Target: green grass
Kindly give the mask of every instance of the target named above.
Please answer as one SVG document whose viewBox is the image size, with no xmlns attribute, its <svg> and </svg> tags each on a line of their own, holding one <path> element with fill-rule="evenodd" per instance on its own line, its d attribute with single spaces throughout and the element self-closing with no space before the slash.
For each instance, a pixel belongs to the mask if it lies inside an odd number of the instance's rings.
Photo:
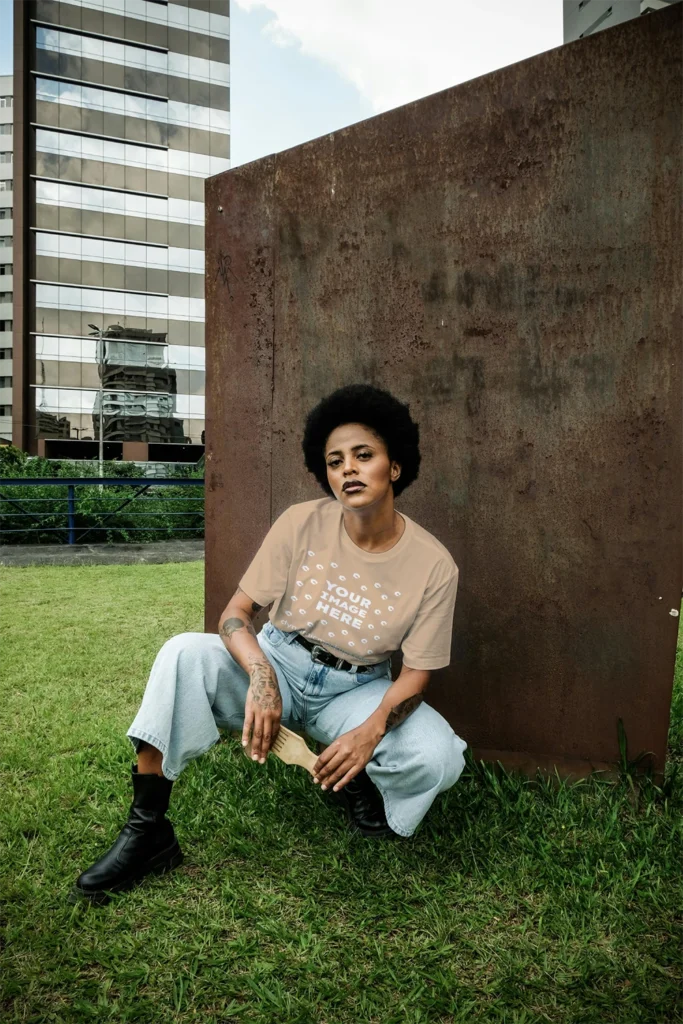
<svg viewBox="0 0 683 1024">
<path fill-rule="evenodd" d="M 571 786 L 496 774 L 470 761 L 459 783 L 438 799 L 413 840 L 374 843 L 353 836 L 303 772 L 269 758 L 265 767 L 250 763 L 231 737 L 189 767 L 174 791 L 171 814 L 187 859 L 182 868 L 96 908 L 66 901 L 74 877 L 109 846 L 129 806 L 130 743 L 125 737 L 158 646 L 173 633 L 202 627 L 202 565 L 182 565 L 14 569 L 1 570 L 0 809 L 0 1021 L 4 1022 L 248 1022 L 252 1024 L 490 1024 L 672 1024 L 683 1019 L 680 1001 L 683 717 L 683 651 L 679 646 L 669 774 L 664 786 L 615 784 L 593 779 Z"/>
</svg>

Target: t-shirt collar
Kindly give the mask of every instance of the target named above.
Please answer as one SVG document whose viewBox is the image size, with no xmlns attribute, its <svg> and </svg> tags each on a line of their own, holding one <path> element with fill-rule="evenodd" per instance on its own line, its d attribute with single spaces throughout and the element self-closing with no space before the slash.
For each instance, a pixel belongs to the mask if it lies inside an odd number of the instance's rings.
<svg viewBox="0 0 683 1024">
<path fill-rule="evenodd" d="M 343 510 L 340 506 L 339 513 L 339 526 L 340 544 L 346 550 L 357 557 L 361 557 L 376 562 L 381 562 L 393 558 L 408 546 L 413 526 L 411 519 L 404 513 L 399 513 L 405 521 L 405 528 L 402 535 L 396 544 L 388 550 L 381 552 L 371 552 L 361 548 L 352 541 L 348 534 L 344 525 Z"/>
</svg>

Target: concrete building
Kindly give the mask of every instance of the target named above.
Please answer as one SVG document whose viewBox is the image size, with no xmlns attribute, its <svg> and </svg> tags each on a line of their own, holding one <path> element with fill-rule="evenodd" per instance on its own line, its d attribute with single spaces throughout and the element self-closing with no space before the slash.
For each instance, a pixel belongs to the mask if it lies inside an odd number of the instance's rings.
<svg viewBox="0 0 683 1024">
<path fill-rule="evenodd" d="M 567 43 L 648 13 L 665 8 L 681 0 L 563 0 L 563 41 Z"/>
<path fill-rule="evenodd" d="M 15 0 L 15 104 L 14 108 L 16 237 L 15 241 L 13 439 L 23 449 L 51 457 L 96 458 L 101 426 L 107 457 L 159 461 L 195 461 L 204 449 L 204 178 L 229 167 L 229 0 Z"/>
<path fill-rule="evenodd" d="M 11 76 L 0 76 L 0 444 L 12 439 L 12 379 L 13 261 L 13 112 L 12 106 L 13 84 Z"/>
</svg>

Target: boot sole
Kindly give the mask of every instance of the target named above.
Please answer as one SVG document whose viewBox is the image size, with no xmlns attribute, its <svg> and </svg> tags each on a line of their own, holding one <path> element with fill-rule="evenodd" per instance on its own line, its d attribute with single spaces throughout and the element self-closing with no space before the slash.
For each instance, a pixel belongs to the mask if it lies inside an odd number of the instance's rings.
<svg viewBox="0 0 683 1024">
<path fill-rule="evenodd" d="M 107 889 L 95 890 L 84 890 L 74 885 L 69 896 L 69 902 L 73 904 L 84 900 L 94 905 L 103 905 L 107 903 L 111 895 L 129 890 L 137 886 L 149 875 L 164 875 L 182 864 L 184 856 L 176 840 L 172 846 L 158 854 L 150 863 L 149 867 L 142 873 Z"/>
</svg>

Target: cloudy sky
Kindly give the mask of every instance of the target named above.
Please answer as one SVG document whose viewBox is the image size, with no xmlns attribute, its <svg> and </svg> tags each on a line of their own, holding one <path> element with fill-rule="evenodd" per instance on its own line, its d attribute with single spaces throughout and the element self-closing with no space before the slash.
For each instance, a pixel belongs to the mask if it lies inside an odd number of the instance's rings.
<svg viewBox="0 0 683 1024">
<path fill-rule="evenodd" d="M 368 0 L 231 0 L 231 80 L 232 162 L 233 166 L 294 145 L 423 96 L 463 82 L 562 45 L 562 0 Z M 0 74 L 12 73 L 11 34 L 12 0 L 0 0 Z"/>
</svg>

